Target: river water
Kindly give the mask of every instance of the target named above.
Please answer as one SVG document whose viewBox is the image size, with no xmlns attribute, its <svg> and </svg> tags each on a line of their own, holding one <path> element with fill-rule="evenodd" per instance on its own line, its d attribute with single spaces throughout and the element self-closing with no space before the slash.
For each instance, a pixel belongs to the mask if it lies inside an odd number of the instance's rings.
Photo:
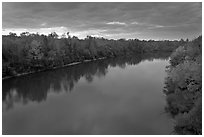
<svg viewBox="0 0 204 137">
<path fill-rule="evenodd" d="M 41 72 L 20 77 L 3 80 L 2 85 L 2 95 L 3 99 L 2 106 L 2 130 L 3 134 L 97 134 L 132 134 L 136 135 L 161 134 L 171 134 L 174 126 L 171 117 L 166 114 L 164 108 L 166 104 L 165 96 L 162 91 L 166 75 L 165 68 L 168 64 L 168 56 L 164 55 L 138 55 L 138 56 L 115 58 L 101 60 L 79 64 L 63 68 Z"/>
</svg>

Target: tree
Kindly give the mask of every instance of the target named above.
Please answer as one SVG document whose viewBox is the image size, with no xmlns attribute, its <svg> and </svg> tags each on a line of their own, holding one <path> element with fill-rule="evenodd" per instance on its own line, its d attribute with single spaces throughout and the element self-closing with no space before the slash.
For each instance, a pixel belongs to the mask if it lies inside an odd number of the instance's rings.
<svg viewBox="0 0 204 137">
<path fill-rule="evenodd" d="M 168 76 L 166 79 L 166 84 L 164 92 L 167 96 L 167 105 L 166 110 L 172 114 L 175 118 L 176 122 L 175 131 L 178 134 L 202 134 L 202 105 L 201 107 L 202 101 L 202 62 L 201 58 L 202 54 L 201 50 L 201 39 L 199 38 L 187 43 L 185 46 L 179 47 L 171 56 L 170 66 L 168 68 Z"/>
<path fill-rule="evenodd" d="M 58 34 L 56 32 L 53 32 L 47 36 L 53 38 L 57 39 L 58 38 Z"/>
</svg>

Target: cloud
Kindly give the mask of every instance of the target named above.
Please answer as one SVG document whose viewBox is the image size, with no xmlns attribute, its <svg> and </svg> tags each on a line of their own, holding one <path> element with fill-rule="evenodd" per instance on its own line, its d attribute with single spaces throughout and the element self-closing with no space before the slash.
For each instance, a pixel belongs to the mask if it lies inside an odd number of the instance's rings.
<svg viewBox="0 0 204 137">
<path fill-rule="evenodd" d="M 69 33 L 73 36 L 77 36 L 79 38 L 84 38 L 88 35 L 95 37 L 104 37 L 104 33 L 108 30 L 102 29 L 92 29 L 88 30 L 74 31 L 73 31 Z"/>
<path fill-rule="evenodd" d="M 137 22 L 133 22 L 130 24 L 137 24 L 135 25 L 141 24 Z"/>
<path fill-rule="evenodd" d="M 119 39 L 123 38 L 134 39 L 137 37 L 139 37 L 137 36 L 141 33 L 137 32 L 134 32 L 130 33 L 118 33 L 108 34 L 110 33 L 104 34 L 104 36 L 109 37 L 111 37 L 115 39 Z"/>
<path fill-rule="evenodd" d="M 150 40 L 154 38 L 160 39 L 165 38 L 174 39 L 187 38 L 185 37 L 193 38 L 202 33 L 202 3 L 196 2 L 159 2 L 155 3 L 145 2 L 146 3 L 138 2 L 117 3 L 91 2 L 87 3 L 83 2 L 61 2 L 57 3 L 47 2 L 38 3 L 32 2 L 27 3 L 23 2 L 3 2 L 2 7 L 2 28 L 5 30 L 10 30 L 15 31 L 26 30 L 40 32 L 46 32 L 55 30 L 61 33 L 63 29 L 59 29 L 62 26 L 71 33 L 76 34 L 81 37 L 86 37 L 86 35 L 106 35 L 106 38 L 116 38 L 120 36 L 127 38 L 131 36 L 125 34 L 141 33 L 137 36 L 142 39 L 148 36 Z M 107 30 L 103 32 L 98 30 Z"/>
<path fill-rule="evenodd" d="M 46 26 L 48 24 L 46 23 L 42 23 L 41 26 Z"/>
<path fill-rule="evenodd" d="M 112 25 L 128 25 L 126 23 L 122 22 L 109 22 L 105 24 Z"/>
</svg>

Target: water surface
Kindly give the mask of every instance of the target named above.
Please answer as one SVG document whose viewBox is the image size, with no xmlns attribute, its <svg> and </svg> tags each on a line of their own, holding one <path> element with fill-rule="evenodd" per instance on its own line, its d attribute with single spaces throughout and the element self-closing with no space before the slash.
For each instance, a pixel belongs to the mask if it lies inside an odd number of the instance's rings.
<svg viewBox="0 0 204 137">
<path fill-rule="evenodd" d="M 166 76 L 165 68 L 168 64 L 167 55 L 160 56 L 146 55 L 139 55 L 132 57 L 125 57 L 108 59 L 89 62 L 55 70 L 47 71 L 11 79 L 3 80 L 3 101 L 2 126 L 3 134 L 137 134 L 170 134 L 173 130 L 173 123 L 170 117 L 163 111 L 166 104 L 164 95 L 162 92 L 164 85 L 164 80 Z"/>
</svg>

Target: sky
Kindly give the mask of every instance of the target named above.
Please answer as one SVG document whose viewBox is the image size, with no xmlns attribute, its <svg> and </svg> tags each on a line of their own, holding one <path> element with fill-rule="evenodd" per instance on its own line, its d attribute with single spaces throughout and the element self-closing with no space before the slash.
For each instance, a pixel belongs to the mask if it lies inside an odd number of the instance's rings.
<svg viewBox="0 0 204 137">
<path fill-rule="evenodd" d="M 153 3 L 149 2 L 141 3 L 143 2 L 135 2 L 107 3 L 109 2 L 101 3 L 97 2 L 93 3 L 87 2 L 89 3 L 79 2 L 75 3 L 67 2 L 59 2 L 55 3 L 47 2 L 42 3 L 20 2 L 17 3 L 13 2 L 3 2 L 2 7 L 2 34 L 8 34 L 9 32 L 13 32 L 19 34 L 22 32 L 26 32 L 44 34 L 48 34 L 52 32 L 55 32 L 60 35 L 69 31 L 71 36 L 76 36 L 79 38 L 84 38 L 88 35 L 98 37 L 102 37 L 110 39 L 118 39 L 122 38 L 129 39 L 143 39 L 147 40 L 151 39 L 158 40 L 162 40 L 166 39 L 171 40 L 186 38 L 192 39 L 197 37 L 202 34 L 202 3 L 196 2 L 166 3 L 168 2 L 161 3 L 157 2 Z"/>
</svg>

